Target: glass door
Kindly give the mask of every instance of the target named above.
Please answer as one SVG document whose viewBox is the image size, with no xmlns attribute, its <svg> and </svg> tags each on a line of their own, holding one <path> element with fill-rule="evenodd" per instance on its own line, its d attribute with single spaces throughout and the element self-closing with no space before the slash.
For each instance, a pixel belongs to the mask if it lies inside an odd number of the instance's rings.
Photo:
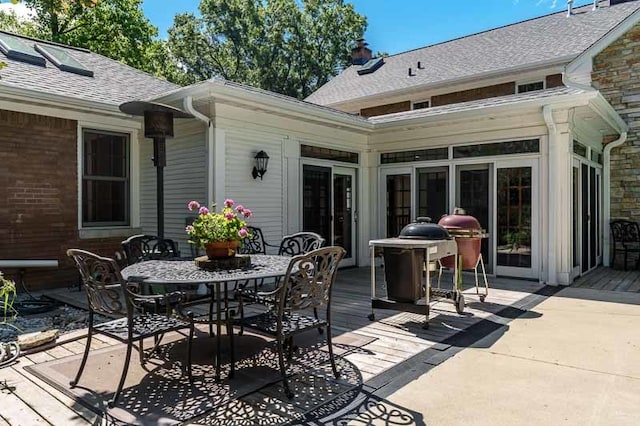
<svg viewBox="0 0 640 426">
<path fill-rule="evenodd" d="M 447 214 L 449 209 L 449 187 L 448 180 L 449 167 L 441 167 L 423 168 L 417 169 L 417 217 L 430 217 L 433 223 L 437 223 L 440 219 L 442 215 Z"/>
<path fill-rule="evenodd" d="M 355 196 L 355 169 L 341 168 L 337 167 L 333 169 L 333 245 L 337 245 L 343 247 L 346 251 L 345 256 L 341 262 L 343 266 L 351 266 L 355 265 L 355 254 L 356 228 L 355 223 L 356 219 L 355 208 L 356 203 Z"/>
<path fill-rule="evenodd" d="M 382 170 L 382 189 L 381 200 L 383 200 L 383 210 L 386 214 L 386 218 L 384 224 L 384 229 L 382 233 L 385 237 L 397 237 L 404 226 L 411 222 L 412 212 L 412 191 L 411 180 L 412 176 L 411 169 L 405 169 L 401 170 L 393 169 Z"/>
<path fill-rule="evenodd" d="M 493 273 L 493 256 L 489 249 L 490 245 L 490 241 L 493 237 L 493 223 L 490 209 L 491 201 L 490 188 L 492 188 L 491 164 L 479 164 L 477 165 L 461 165 L 457 167 L 456 206 L 464 209 L 468 215 L 474 216 L 478 220 L 480 224 L 489 233 L 490 239 L 482 239 L 481 250 L 487 272 Z"/>
<path fill-rule="evenodd" d="M 331 225 L 331 205 L 332 201 L 331 197 L 332 171 L 331 167 L 326 167 L 311 165 L 303 165 L 303 231 L 308 231 L 317 233 L 327 240 L 327 244 L 330 245 L 332 232 Z"/>
<path fill-rule="evenodd" d="M 573 168 L 573 238 L 573 274 L 574 278 L 583 274 L 597 267 L 602 261 L 602 245 L 601 186 L 601 169 L 582 160 L 574 159 Z"/>
<path fill-rule="evenodd" d="M 496 166 L 496 223 L 495 227 L 496 231 L 496 274 L 528 278 L 538 278 L 538 253 L 537 249 L 538 239 L 538 211 L 532 208 L 537 199 L 537 163 L 533 161 L 522 161 Z"/>
</svg>

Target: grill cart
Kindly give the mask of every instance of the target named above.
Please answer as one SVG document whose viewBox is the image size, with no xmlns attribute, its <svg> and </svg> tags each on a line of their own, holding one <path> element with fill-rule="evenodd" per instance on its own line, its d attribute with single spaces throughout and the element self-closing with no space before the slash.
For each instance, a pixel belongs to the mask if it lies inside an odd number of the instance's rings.
<svg viewBox="0 0 640 426">
<path fill-rule="evenodd" d="M 464 298 L 458 283 L 457 260 L 457 244 L 443 227 L 431 223 L 429 218 L 418 218 L 417 222 L 406 226 L 397 238 L 389 238 L 369 241 L 371 256 L 371 296 L 372 310 L 369 318 L 372 322 L 375 318 L 374 309 L 388 309 L 421 314 L 425 315 L 424 329 L 428 327 L 430 301 L 445 299 L 453 302 L 458 313 L 462 313 L 464 309 Z M 436 289 L 430 286 L 430 264 L 449 256 L 453 256 L 454 268 L 454 284 L 450 290 Z M 384 261 L 386 290 L 386 297 L 377 297 L 377 286 L 375 274 L 375 263 L 376 249 L 382 249 Z M 423 286 L 423 276 L 426 270 L 426 282 Z"/>
</svg>

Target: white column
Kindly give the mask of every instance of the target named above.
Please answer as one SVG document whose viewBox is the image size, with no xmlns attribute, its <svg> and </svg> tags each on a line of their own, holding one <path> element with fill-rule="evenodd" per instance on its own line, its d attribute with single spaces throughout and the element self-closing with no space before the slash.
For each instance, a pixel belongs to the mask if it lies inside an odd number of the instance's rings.
<svg viewBox="0 0 640 426">
<path fill-rule="evenodd" d="M 291 234 L 302 230 L 301 217 L 302 208 L 300 183 L 302 178 L 302 169 L 300 163 L 300 145 L 299 141 L 289 139 L 287 136 L 283 141 L 284 146 L 283 149 L 284 156 L 283 163 L 284 172 L 283 177 L 286 181 L 286 192 L 284 192 L 284 197 L 286 201 L 286 209 L 287 213 L 286 224 L 283 224 L 284 233 Z"/>
</svg>

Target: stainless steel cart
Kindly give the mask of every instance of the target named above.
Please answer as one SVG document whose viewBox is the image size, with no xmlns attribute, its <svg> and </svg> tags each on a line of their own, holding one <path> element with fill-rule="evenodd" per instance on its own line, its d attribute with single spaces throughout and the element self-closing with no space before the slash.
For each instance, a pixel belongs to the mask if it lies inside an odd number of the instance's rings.
<svg viewBox="0 0 640 426">
<path fill-rule="evenodd" d="M 450 300 L 456 307 L 458 314 L 463 312 L 465 304 L 458 279 L 458 265 L 457 246 L 455 240 L 422 240 L 394 238 L 371 240 L 369 244 L 371 256 L 371 313 L 368 317 L 372 322 L 375 318 L 374 309 L 389 309 L 426 315 L 423 328 L 428 328 L 430 302 L 434 300 Z M 419 265 L 421 277 L 422 270 L 426 271 L 426 286 L 423 293 L 424 297 L 408 302 L 391 300 L 387 297 L 381 298 L 377 297 L 376 288 L 375 251 L 377 247 L 382 248 L 386 247 L 410 250 L 424 250 L 424 263 Z M 453 255 L 455 259 L 453 283 L 451 290 L 445 290 L 431 287 L 430 270 L 429 266 L 431 262 Z"/>
</svg>

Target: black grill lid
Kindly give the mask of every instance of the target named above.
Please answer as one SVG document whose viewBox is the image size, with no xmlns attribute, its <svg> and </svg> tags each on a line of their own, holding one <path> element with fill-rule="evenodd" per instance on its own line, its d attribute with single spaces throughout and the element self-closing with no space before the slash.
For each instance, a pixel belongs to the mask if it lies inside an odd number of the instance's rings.
<svg viewBox="0 0 640 426">
<path fill-rule="evenodd" d="M 449 232 L 443 227 L 433 223 L 431 223 L 431 218 L 427 217 L 418 217 L 414 223 L 410 223 L 402 229 L 398 238 L 407 239 L 436 240 L 451 239 Z"/>
</svg>

